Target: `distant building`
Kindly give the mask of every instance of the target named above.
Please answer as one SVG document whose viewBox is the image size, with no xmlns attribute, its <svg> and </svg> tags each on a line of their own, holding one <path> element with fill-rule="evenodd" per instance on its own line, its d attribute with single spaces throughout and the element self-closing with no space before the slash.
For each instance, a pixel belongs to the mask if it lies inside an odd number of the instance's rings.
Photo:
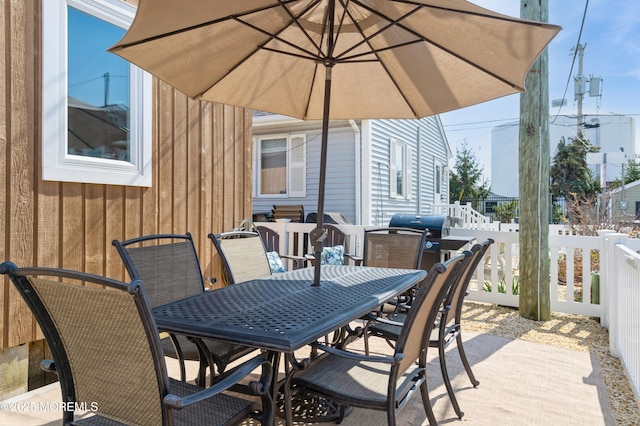
<svg viewBox="0 0 640 426">
<path fill-rule="evenodd" d="M 518 157 L 519 135 L 519 122 L 510 123 L 498 126 L 492 129 L 491 158 L 491 190 L 502 195 L 512 197 L 518 197 L 519 191 Z M 605 153 L 620 153 L 622 147 L 627 159 L 634 158 L 637 152 L 636 141 L 635 121 L 633 117 L 621 115 L 583 115 L 583 122 L 584 135 L 593 145 L 601 147 L 600 152 Z M 577 131 L 576 116 L 552 116 L 549 132 L 550 150 L 550 158 L 554 157 L 558 143 L 563 136 L 568 143 L 570 138 L 575 138 Z M 600 176 L 602 170 L 608 183 L 621 178 L 622 163 L 613 163 L 609 162 L 603 170 L 598 164 L 591 167 L 596 176 Z"/>
</svg>

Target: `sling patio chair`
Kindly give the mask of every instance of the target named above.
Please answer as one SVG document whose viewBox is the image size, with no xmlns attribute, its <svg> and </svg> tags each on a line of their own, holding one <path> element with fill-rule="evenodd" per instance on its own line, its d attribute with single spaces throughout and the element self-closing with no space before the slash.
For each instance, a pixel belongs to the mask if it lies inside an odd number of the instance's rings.
<svg viewBox="0 0 640 426">
<path fill-rule="evenodd" d="M 281 264 L 283 269 L 287 269 L 282 263 L 282 259 L 290 260 L 292 269 L 297 269 L 305 267 L 305 258 L 301 256 L 288 255 L 284 254 L 280 254 L 280 236 L 278 232 L 273 229 L 266 226 L 257 225 L 256 229 L 259 233 L 264 245 L 270 264 L 271 272 L 282 272 L 284 271 L 279 269 Z"/>
<path fill-rule="evenodd" d="M 439 361 L 444 382 L 453 407 L 459 418 L 463 417 L 464 413 L 460 408 L 451 384 L 446 364 L 445 349 L 451 342 L 456 341 L 458 352 L 466 372 L 474 388 L 479 385 L 479 381 L 475 378 L 465 353 L 462 340 L 461 317 L 463 304 L 471 278 L 493 240 L 488 239 L 480 243 L 474 245 L 468 253 L 468 259 L 461 271 L 458 279 L 445 299 L 435 326 L 428 343 L 430 347 L 438 347 Z M 366 336 L 376 336 L 384 338 L 392 347 L 399 336 L 402 325 L 406 318 L 406 313 L 397 312 L 388 316 L 373 318 L 366 330 Z"/>
<path fill-rule="evenodd" d="M 366 266 L 390 268 L 420 269 L 421 262 L 428 230 L 397 227 L 366 229 L 364 235 L 363 260 L 362 264 Z M 397 301 L 393 301 L 382 306 L 379 312 L 388 312 L 395 311 L 398 306 L 403 306 L 409 303 L 415 288 L 399 297 Z M 368 341 L 365 333 L 365 347 L 368 352 Z"/>
<path fill-rule="evenodd" d="M 152 308 L 200 293 L 205 292 L 204 281 L 193 239 L 190 233 L 185 234 L 162 234 L 142 236 L 124 241 L 114 240 L 112 243 L 116 248 L 131 278 L 142 280 L 146 289 Z M 228 364 L 255 350 L 247 347 L 209 339 L 196 340 L 179 334 L 170 333 L 168 338 L 162 339 L 162 345 L 166 355 L 179 360 L 181 380 L 185 380 L 186 372 L 185 361 L 199 361 L 198 384 L 204 387 L 208 366 L 210 371 L 211 381 L 226 369 Z"/>
<path fill-rule="evenodd" d="M 208 236 L 221 258 L 223 267 L 223 279 L 226 285 L 230 285 L 247 281 L 253 279 L 270 275 L 272 273 L 266 250 L 259 232 L 255 231 L 231 231 L 218 234 L 209 233 Z"/>
<path fill-rule="evenodd" d="M 341 418 L 347 406 L 351 406 L 386 411 L 388 425 L 395 426 L 396 410 L 404 406 L 408 399 L 419 389 L 422 397 L 422 401 L 430 425 L 437 424 L 429 398 L 426 371 L 426 363 L 428 331 L 432 328 L 452 280 L 465 257 L 459 254 L 445 262 L 434 265 L 428 273 L 423 284 L 416 294 L 397 341 L 392 355 L 381 355 L 371 356 L 317 343 L 313 344 L 314 348 L 323 353 L 311 361 L 308 366 L 295 373 L 291 381 L 290 392 L 311 392 L 333 400 L 340 404 Z"/>
<path fill-rule="evenodd" d="M 136 279 L 129 284 L 107 278 L 80 272 L 49 268 L 17 268 L 14 263 L 4 262 L 0 267 L 0 273 L 7 274 L 34 315 L 51 349 L 53 360 L 42 360 L 41 367 L 47 371 L 55 372 L 59 377 L 64 410 L 62 414 L 64 425 L 193 425 L 197 424 L 220 425 L 238 424 L 250 417 L 273 425 L 273 404 L 268 391 L 271 381 L 271 364 L 261 356 L 246 360 L 223 379 L 207 389 L 169 378 L 158 332 L 143 283 Z M 238 385 L 261 398 L 233 396 L 225 391 Z M 262 369 L 261 381 L 249 381 L 248 375 L 258 368 Z M 81 418 L 75 410 L 85 410 Z"/>
</svg>

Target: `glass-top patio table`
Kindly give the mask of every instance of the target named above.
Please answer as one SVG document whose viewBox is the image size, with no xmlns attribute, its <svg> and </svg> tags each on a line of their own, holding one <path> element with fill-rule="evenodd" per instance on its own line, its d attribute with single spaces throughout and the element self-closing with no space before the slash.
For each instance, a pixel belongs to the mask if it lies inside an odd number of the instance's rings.
<svg viewBox="0 0 640 426">
<path fill-rule="evenodd" d="M 159 330 L 183 333 L 194 337 L 209 338 L 250 346 L 269 351 L 274 362 L 274 373 L 277 373 L 280 354 L 289 354 L 344 327 L 419 283 L 426 277 L 426 271 L 422 270 L 323 265 L 320 286 L 313 286 L 313 268 L 306 268 L 273 275 L 203 293 L 152 309 Z M 291 424 L 291 411 L 285 407 L 286 423 Z M 291 402 L 285 399 L 286 406 Z"/>
</svg>

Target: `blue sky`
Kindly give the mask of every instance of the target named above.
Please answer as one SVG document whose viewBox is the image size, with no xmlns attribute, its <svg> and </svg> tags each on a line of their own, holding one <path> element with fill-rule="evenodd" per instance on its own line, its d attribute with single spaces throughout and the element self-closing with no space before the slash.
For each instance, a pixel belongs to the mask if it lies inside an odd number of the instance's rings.
<svg viewBox="0 0 640 426">
<path fill-rule="evenodd" d="M 583 19 L 584 23 L 579 42 L 584 45 L 583 74 L 588 77 L 592 75 L 603 78 L 601 98 L 584 96 L 582 111 L 586 114 L 621 114 L 634 116 L 636 123 L 636 134 L 640 133 L 640 4 L 637 0 L 549 0 L 549 23 L 560 25 L 563 29 L 549 45 L 549 100 L 565 98 L 568 104 L 560 109 L 560 114 L 577 115 L 577 105 L 574 99 L 573 80 L 579 70 L 577 57 L 572 71 L 573 49 L 577 45 Z M 491 130 L 495 126 L 518 119 L 520 95 L 514 94 L 500 99 L 440 115 L 454 155 L 465 141 L 484 168 L 485 176 L 490 177 L 491 143 Z M 520 0 L 471 0 L 476 4 L 517 18 L 520 14 Z M 555 114 L 559 108 L 550 108 L 550 113 Z M 636 146 L 640 145 L 640 136 L 636 136 Z"/>
<path fill-rule="evenodd" d="M 106 100 L 110 104 L 129 104 L 129 90 L 128 86 L 129 74 L 129 63 L 105 50 L 125 35 L 125 30 L 73 8 L 69 7 L 69 74 L 69 95 L 94 106 L 102 106 L 105 102 L 105 74 L 110 73 L 109 92 Z"/>
</svg>

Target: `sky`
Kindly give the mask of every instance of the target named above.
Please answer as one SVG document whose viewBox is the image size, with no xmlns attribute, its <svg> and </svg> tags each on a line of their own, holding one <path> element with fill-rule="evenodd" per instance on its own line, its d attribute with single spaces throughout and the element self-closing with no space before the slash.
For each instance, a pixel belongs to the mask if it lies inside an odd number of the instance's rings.
<svg viewBox="0 0 640 426">
<path fill-rule="evenodd" d="M 585 96 L 583 100 L 583 114 L 620 114 L 633 116 L 636 123 L 636 146 L 640 145 L 640 5 L 639 0 L 549 0 L 549 22 L 563 28 L 548 46 L 549 64 L 549 100 L 566 99 L 567 103 L 562 109 L 549 107 L 550 114 L 577 115 L 577 104 L 574 99 L 574 78 L 578 73 L 578 58 L 576 58 L 572 71 L 573 51 L 578 43 L 585 45 L 583 61 L 583 74 L 588 78 L 593 75 L 602 78 L 602 97 Z M 491 132 L 493 127 L 518 120 L 520 95 L 514 94 L 495 100 L 440 115 L 450 145 L 454 156 L 451 165 L 453 166 L 456 153 L 465 142 L 484 170 L 484 177 L 490 180 L 491 166 Z M 520 17 L 520 0 L 470 0 L 478 5 L 511 16 Z"/>
</svg>

